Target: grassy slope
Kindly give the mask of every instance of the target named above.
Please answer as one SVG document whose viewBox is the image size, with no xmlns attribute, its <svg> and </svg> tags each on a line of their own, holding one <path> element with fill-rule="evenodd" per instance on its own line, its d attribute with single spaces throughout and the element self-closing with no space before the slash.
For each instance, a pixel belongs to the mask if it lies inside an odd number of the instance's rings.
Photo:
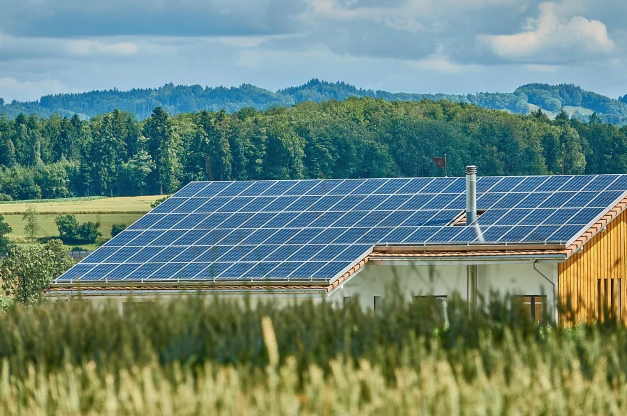
<svg viewBox="0 0 627 416">
<path fill-rule="evenodd" d="M 22 218 L 22 214 L 28 206 L 34 206 L 39 214 L 39 223 L 42 229 L 37 237 L 58 237 L 58 231 L 53 219 L 59 214 L 71 213 L 75 214 L 78 221 L 82 223 L 88 221 L 101 223 L 100 231 L 104 238 L 110 238 L 111 224 L 122 223 L 129 225 L 151 209 L 149 205 L 162 196 L 141 196 L 137 197 L 106 198 L 91 200 L 59 200 L 35 203 L 31 200 L 27 203 L 17 202 L 9 204 L 0 204 L 0 212 L 14 231 L 8 236 L 17 243 L 26 242 L 24 231 L 24 222 Z M 92 249 L 97 245 L 80 245 L 85 248 Z"/>
</svg>

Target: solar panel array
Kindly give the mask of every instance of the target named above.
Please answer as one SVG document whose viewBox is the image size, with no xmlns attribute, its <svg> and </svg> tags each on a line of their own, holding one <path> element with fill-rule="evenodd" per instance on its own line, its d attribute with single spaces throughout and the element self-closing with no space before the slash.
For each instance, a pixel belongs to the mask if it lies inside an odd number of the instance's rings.
<svg viewBox="0 0 627 416">
<path fill-rule="evenodd" d="M 372 246 L 389 244 L 564 243 L 574 238 L 624 196 L 627 189 L 627 175 L 584 176 L 479 177 L 477 184 L 477 208 L 484 211 L 478 219 L 478 227 L 454 226 L 455 219 L 463 215 L 465 204 L 465 178 L 430 178 L 220 182 L 192 182 L 57 279 L 56 283 L 110 281 L 259 281 L 329 280 L 343 273 L 372 250 Z"/>
</svg>

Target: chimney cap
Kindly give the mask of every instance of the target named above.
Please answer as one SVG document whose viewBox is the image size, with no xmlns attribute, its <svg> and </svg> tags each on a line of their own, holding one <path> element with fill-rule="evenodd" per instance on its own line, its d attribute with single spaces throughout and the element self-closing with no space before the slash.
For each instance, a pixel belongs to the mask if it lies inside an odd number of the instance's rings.
<svg viewBox="0 0 627 416">
<path fill-rule="evenodd" d="M 477 167 L 474 165 L 468 165 L 470 166 L 466 166 L 466 174 L 469 175 L 476 174 L 477 172 Z"/>
</svg>

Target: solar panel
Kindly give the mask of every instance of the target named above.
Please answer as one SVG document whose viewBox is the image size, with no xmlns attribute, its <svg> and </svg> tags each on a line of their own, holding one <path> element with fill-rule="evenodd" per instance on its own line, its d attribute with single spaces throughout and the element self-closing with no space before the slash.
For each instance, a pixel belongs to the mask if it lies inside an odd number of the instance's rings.
<svg viewBox="0 0 627 416">
<path fill-rule="evenodd" d="M 347 270 L 376 244 L 459 244 L 564 243 L 582 233 L 585 227 L 602 215 L 627 193 L 627 175 L 586 176 L 480 177 L 477 182 L 479 218 L 478 227 L 452 226 L 463 215 L 465 204 L 465 178 L 346 179 L 230 182 L 194 182 L 187 185 L 56 280 L 62 282 L 111 280 L 138 281 L 165 280 L 330 280 Z"/>
</svg>

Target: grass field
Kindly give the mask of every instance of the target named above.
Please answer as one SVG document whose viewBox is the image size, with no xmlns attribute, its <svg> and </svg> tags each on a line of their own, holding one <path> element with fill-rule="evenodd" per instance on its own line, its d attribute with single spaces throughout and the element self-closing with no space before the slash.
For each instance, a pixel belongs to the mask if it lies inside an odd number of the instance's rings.
<svg viewBox="0 0 627 416">
<path fill-rule="evenodd" d="M 99 304 L 77 301 L 13 308 L 0 315 L 0 415 L 254 415 L 299 416 L 425 415 L 436 416 L 543 415 L 560 416 L 627 415 L 627 330 L 623 324 L 609 321 L 571 328 L 537 325 L 503 303 L 491 303 L 485 312 L 475 311 L 470 319 L 468 305 L 454 299 L 449 305 L 450 324 L 444 325 L 430 305 L 398 303 L 391 294 L 377 312 L 361 310 L 354 300 L 336 308 L 327 303 L 314 304 L 307 302 L 279 308 L 269 303 L 253 308 L 221 299 L 210 301 L 201 297 L 176 298 L 171 301 Z"/>
<path fill-rule="evenodd" d="M 122 223 L 129 225 L 135 221 L 151 209 L 150 205 L 162 196 L 141 196 L 137 197 L 125 197 L 90 199 L 72 198 L 41 202 L 31 201 L 23 202 L 17 201 L 7 204 L 0 204 L 0 212 L 14 231 L 7 236 L 17 243 L 26 243 L 22 214 L 29 206 L 33 206 L 37 210 L 41 231 L 38 236 L 39 238 L 58 237 L 58 230 L 54 220 L 58 214 L 75 214 L 78 221 L 82 223 L 88 221 L 101 223 L 100 231 L 105 239 L 110 239 L 111 225 Z M 80 246 L 88 249 L 94 249 L 98 244 Z"/>
</svg>

